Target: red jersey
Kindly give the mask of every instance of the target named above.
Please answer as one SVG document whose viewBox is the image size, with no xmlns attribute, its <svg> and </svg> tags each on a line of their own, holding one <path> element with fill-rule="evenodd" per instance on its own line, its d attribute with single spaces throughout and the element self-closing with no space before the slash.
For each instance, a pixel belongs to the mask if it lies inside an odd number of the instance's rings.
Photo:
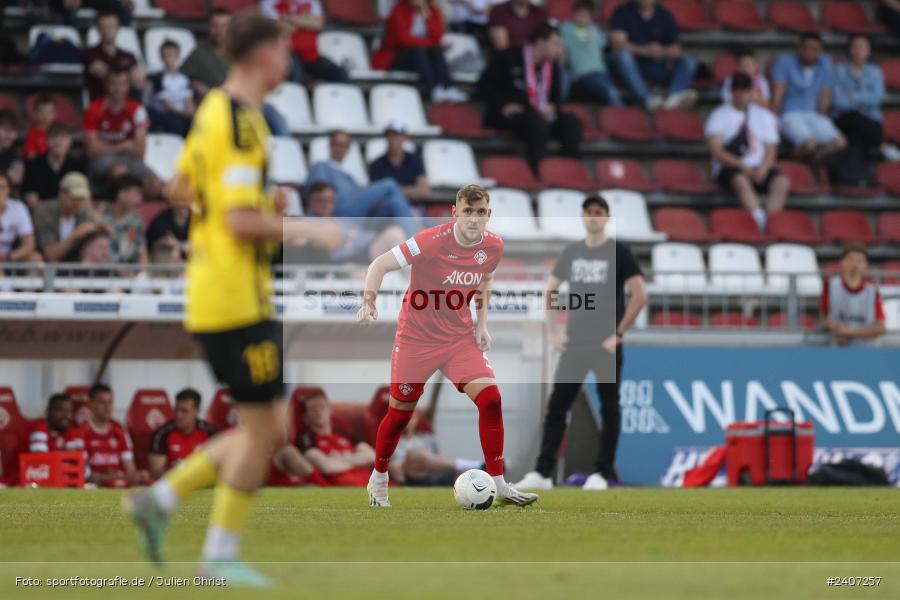
<svg viewBox="0 0 900 600">
<path fill-rule="evenodd" d="M 133 138 L 136 131 L 145 130 L 149 125 L 148 115 L 144 107 L 138 102 L 130 98 L 126 99 L 122 108 L 115 112 L 110 109 L 105 98 L 99 98 L 91 103 L 86 111 L 84 119 L 84 130 L 87 135 L 95 136 L 106 142 L 116 142 Z"/>
<path fill-rule="evenodd" d="M 276 0 L 272 9 L 279 15 L 310 17 L 319 17 L 324 14 L 320 0 Z M 317 44 L 318 31 L 298 28 L 292 33 L 292 48 L 304 62 L 313 62 L 319 59 Z"/>
<path fill-rule="evenodd" d="M 485 231 L 480 241 L 472 245 L 463 245 L 456 239 L 453 221 L 421 231 L 405 242 L 393 248 L 393 254 L 402 267 L 412 265 L 410 284 L 404 296 L 398 320 L 397 340 L 412 341 L 441 345 L 450 344 L 472 333 L 473 321 L 469 306 L 484 278 L 495 271 L 503 255 L 504 243 L 498 234 Z"/>
<path fill-rule="evenodd" d="M 352 440 L 345 436 L 336 433 L 328 434 L 318 434 L 312 431 L 308 431 L 301 436 L 298 446 L 302 452 L 315 448 L 327 455 L 338 456 L 354 452 L 355 445 Z M 330 485 L 339 486 L 362 487 L 367 485 L 371 471 L 371 467 L 354 467 L 346 471 L 323 476 Z"/>
<path fill-rule="evenodd" d="M 23 144 L 23 155 L 27 159 L 48 153 L 48 136 L 47 131 L 33 125 L 27 132 Z"/>
<path fill-rule="evenodd" d="M 150 444 L 150 454 L 166 455 L 166 470 L 171 469 L 194 451 L 194 449 L 206 442 L 216 431 L 212 425 L 205 421 L 198 419 L 194 428 L 188 435 L 176 428 L 174 420 L 163 425 L 155 431 Z"/>
<path fill-rule="evenodd" d="M 50 429 L 46 419 L 42 418 L 34 422 L 31 427 L 29 434 L 29 452 L 39 452 L 62 451 L 67 449 L 67 442 L 73 438 L 76 428 L 71 425 L 63 432 L 59 432 Z"/>
<path fill-rule="evenodd" d="M 74 450 L 81 449 L 85 450 L 87 467 L 93 472 L 102 473 L 116 471 L 124 471 L 124 461 L 134 460 L 131 441 L 124 428 L 116 421 L 111 421 L 103 431 L 97 430 L 89 418 L 74 432 L 71 441 L 67 443 L 67 449 Z"/>
</svg>

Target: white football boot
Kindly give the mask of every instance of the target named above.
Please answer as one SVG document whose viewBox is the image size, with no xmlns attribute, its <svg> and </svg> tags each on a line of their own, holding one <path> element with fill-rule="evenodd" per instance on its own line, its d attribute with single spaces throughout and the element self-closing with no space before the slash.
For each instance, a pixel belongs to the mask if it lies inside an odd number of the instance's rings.
<svg viewBox="0 0 900 600">
<path fill-rule="evenodd" d="M 369 497 L 369 506 L 374 507 L 392 507 L 388 495 L 388 482 L 376 482 L 371 479 L 371 477 L 367 486 L 367 490 Z"/>
<path fill-rule="evenodd" d="M 514 505 L 522 507 L 535 503 L 538 499 L 538 495 L 534 493 L 520 492 L 513 486 L 507 483 L 503 490 L 498 486 L 496 501 L 499 505 Z"/>
</svg>

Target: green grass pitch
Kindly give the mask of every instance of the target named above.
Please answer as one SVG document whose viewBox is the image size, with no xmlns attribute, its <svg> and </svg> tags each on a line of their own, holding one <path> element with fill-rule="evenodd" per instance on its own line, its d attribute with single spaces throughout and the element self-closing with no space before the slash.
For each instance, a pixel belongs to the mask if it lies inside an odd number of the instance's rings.
<svg viewBox="0 0 900 600">
<path fill-rule="evenodd" d="M 0 490 L 0 598 L 252 598 L 256 599 L 409 598 L 696 599 L 700 598 L 755 599 L 900 598 L 900 491 L 893 489 L 779 489 L 694 490 L 618 489 L 597 493 L 563 489 L 543 493 L 537 506 L 470 512 L 456 507 L 449 489 L 393 489 L 393 509 L 368 509 L 364 489 L 268 489 L 260 495 L 244 544 L 244 557 L 279 582 L 277 589 L 261 591 L 214 588 L 158 586 L 155 576 L 192 578 L 206 525 L 211 494 L 204 492 L 191 499 L 173 521 L 167 543 L 169 566 L 162 572 L 140 562 L 131 525 L 119 512 L 119 491 Z M 47 577 L 115 577 L 142 577 L 151 587 L 104 588 L 48 587 Z M 878 586 L 827 586 L 827 577 L 881 577 Z M 36 577 L 45 582 L 41 587 L 16 585 L 16 577 Z"/>
</svg>

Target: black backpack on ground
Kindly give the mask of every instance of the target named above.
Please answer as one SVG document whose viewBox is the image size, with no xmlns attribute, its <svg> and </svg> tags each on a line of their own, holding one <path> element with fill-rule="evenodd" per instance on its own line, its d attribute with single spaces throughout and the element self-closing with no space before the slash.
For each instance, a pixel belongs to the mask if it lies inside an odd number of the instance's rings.
<svg viewBox="0 0 900 600">
<path fill-rule="evenodd" d="M 845 459 L 837 463 L 823 464 L 808 477 L 808 485 L 829 486 L 880 486 L 891 485 L 883 469 L 867 465 L 852 459 Z"/>
</svg>

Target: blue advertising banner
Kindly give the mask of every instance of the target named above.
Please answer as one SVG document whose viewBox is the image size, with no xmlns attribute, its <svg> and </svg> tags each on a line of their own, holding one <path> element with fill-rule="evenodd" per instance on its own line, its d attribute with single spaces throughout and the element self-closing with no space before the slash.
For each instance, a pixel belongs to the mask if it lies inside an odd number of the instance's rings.
<svg viewBox="0 0 900 600">
<path fill-rule="evenodd" d="M 667 348 L 633 347 L 626 349 L 621 394 L 623 426 L 617 464 L 625 482 L 643 485 L 680 485 L 683 472 L 699 463 L 711 447 L 724 444 L 724 430 L 730 422 L 759 420 L 768 408 L 783 407 L 794 409 L 797 419 L 811 421 L 815 429 L 816 461 L 829 461 L 844 457 L 854 457 L 885 468 L 895 485 L 900 483 L 900 349 L 852 348 Z"/>
</svg>

